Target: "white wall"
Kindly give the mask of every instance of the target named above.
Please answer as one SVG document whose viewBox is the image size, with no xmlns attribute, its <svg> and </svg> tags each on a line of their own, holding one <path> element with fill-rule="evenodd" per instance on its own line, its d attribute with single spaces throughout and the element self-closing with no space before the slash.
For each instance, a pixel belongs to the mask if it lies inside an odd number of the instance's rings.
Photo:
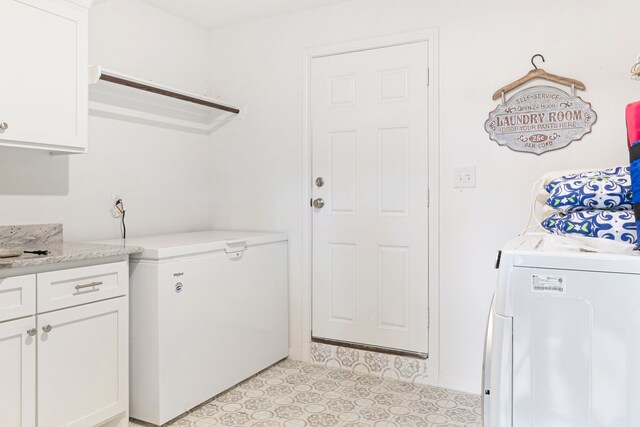
<svg viewBox="0 0 640 427">
<path fill-rule="evenodd" d="M 437 26 L 440 32 L 440 147 L 441 151 L 440 248 L 440 341 L 439 350 L 441 384 L 474 391 L 479 389 L 484 326 L 496 276 L 493 266 L 496 251 L 523 226 L 528 214 L 530 187 L 540 174 L 548 170 L 607 166 L 627 163 L 624 104 L 640 98 L 640 83 L 629 80 L 628 71 L 640 50 L 635 40 L 640 3 L 567 0 L 543 0 L 519 3 L 508 0 L 356 0 L 338 5 L 218 30 L 212 34 L 212 77 L 216 95 L 250 107 L 247 119 L 227 126 L 215 134 L 211 154 L 211 225 L 217 228 L 277 229 L 290 233 L 291 322 L 291 348 L 299 355 L 304 338 L 301 334 L 301 244 L 302 210 L 307 201 L 302 199 L 302 50 L 309 47 Z M 588 90 L 582 97 L 591 102 L 599 117 L 592 134 L 560 151 L 538 156 L 510 151 L 489 140 L 482 127 L 489 111 L 496 107 L 490 96 L 496 89 L 522 76 L 530 69 L 529 58 L 537 52 L 546 55 L 546 70 L 584 81 Z M 477 188 L 463 191 L 452 189 L 454 166 L 477 166 Z"/>
<path fill-rule="evenodd" d="M 84 240 L 119 237 L 119 223 L 109 215 L 112 192 L 124 194 L 128 210 L 126 217 L 129 235 L 205 229 L 208 225 L 208 158 L 209 142 L 206 137 L 103 118 L 90 116 L 89 155 L 53 156 L 41 151 L 0 148 L 0 224 L 63 222 L 66 240 Z M 210 39 L 206 31 L 135 0 L 110 0 L 96 3 L 90 13 L 90 62 L 111 69 L 199 93 L 205 93 L 209 76 Z"/>
<path fill-rule="evenodd" d="M 207 31 L 191 23 L 178 18 L 138 0 L 97 0 L 90 11 L 90 46 L 89 59 L 91 64 L 101 65 L 105 68 L 195 93 L 208 94 L 210 77 L 210 38 Z"/>
</svg>

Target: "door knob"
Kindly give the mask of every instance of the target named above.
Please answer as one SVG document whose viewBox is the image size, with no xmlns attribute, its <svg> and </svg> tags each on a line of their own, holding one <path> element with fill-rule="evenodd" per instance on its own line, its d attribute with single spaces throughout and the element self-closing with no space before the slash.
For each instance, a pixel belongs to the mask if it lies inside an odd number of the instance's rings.
<svg viewBox="0 0 640 427">
<path fill-rule="evenodd" d="M 325 203 L 323 199 L 322 198 L 318 198 L 314 200 L 313 201 L 313 206 L 316 208 L 320 209 L 324 207 Z"/>
<path fill-rule="evenodd" d="M 42 329 L 45 333 L 49 333 L 52 329 L 52 326 L 50 325 L 46 325 L 42 327 Z"/>
<path fill-rule="evenodd" d="M 6 122 L 1 122 L 0 125 L 0 130 L 4 130 L 8 129 L 9 126 L 8 125 Z"/>
<path fill-rule="evenodd" d="M 27 330 L 27 334 L 30 336 L 35 336 L 36 334 L 36 329 L 34 328 L 32 328 Z"/>
</svg>

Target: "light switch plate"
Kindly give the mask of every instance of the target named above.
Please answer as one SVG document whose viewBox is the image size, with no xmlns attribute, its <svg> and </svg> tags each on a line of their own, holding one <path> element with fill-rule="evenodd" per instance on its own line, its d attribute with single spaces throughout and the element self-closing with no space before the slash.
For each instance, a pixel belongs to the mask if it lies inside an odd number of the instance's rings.
<svg viewBox="0 0 640 427">
<path fill-rule="evenodd" d="M 454 168 L 454 188 L 476 188 L 476 169 L 474 165 L 469 167 L 460 167 Z"/>
</svg>

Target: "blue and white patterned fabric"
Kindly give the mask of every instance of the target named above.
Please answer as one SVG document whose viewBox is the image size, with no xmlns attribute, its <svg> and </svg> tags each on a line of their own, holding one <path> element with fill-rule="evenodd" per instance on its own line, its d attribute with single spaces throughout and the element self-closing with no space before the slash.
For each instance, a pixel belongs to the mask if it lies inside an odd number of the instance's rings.
<svg viewBox="0 0 640 427">
<path fill-rule="evenodd" d="M 581 177 L 559 181 L 551 190 L 546 204 L 563 213 L 574 212 L 589 209 L 628 210 L 632 209 L 632 182 L 629 172 L 621 175 L 604 175 L 588 177 Z"/>
<path fill-rule="evenodd" d="M 581 178 L 583 179 L 588 178 L 603 177 L 620 176 L 625 175 L 629 175 L 629 167 L 618 167 L 600 170 L 579 173 L 566 175 L 557 178 L 551 181 L 545 186 L 545 190 L 550 194 L 554 188 L 562 182 L 569 181 Z"/>
<path fill-rule="evenodd" d="M 566 214 L 558 213 L 549 217 L 542 222 L 542 227 L 552 233 L 560 235 L 579 235 L 589 237 L 603 238 L 625 243 L 636 244 L 637 238 L 635 218 L 633 211 L 585 210 Z"/>
</svg>

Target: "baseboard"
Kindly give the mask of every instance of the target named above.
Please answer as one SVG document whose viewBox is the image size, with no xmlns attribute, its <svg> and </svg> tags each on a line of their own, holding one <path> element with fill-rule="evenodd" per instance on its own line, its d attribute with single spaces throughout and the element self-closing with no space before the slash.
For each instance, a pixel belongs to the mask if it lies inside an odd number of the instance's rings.
<svg viewBox="0 0 640 427">
<path fill-rule="evenodd" d="M 480 394 L 480 385 L 474 382 L 469 381 L 463 378 L 457 377 L 446 376 L 440 375 L 438 383 L 439 387 L 455 390 L 461 391 L 474 394 Z"/>
<path fill-rule="evenodd" d="M 297 348 L 289 348 L 289 359 L 300 361 L 304 361 L 303 359 L 301 350 Z"/>
</svg>

